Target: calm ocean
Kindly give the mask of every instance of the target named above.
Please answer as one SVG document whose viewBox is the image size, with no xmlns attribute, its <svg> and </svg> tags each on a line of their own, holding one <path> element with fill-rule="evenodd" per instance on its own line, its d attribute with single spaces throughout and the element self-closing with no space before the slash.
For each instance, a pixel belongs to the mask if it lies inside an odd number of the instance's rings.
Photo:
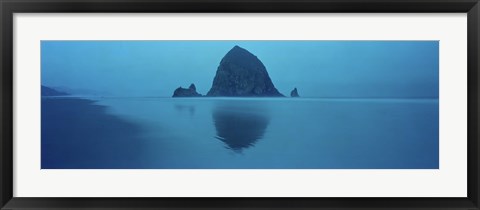
<svg viewBox="0 0 480 210">
<path fill-rule="evenodd" d="M 273 98 L 81 98 L 43 97 L 42 102 L 42 169 L 49 169 L 437 169 L 439 165 L 439 111 L 437 99 L 345 99 Z"/>
</svg>

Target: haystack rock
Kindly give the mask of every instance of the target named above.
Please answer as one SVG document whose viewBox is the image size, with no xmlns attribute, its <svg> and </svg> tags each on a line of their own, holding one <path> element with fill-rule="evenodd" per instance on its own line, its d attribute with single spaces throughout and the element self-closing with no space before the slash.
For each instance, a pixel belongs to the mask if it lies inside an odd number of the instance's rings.
<svg viewBox="0 0 480 210">
<path fill-rule="evenodd" d="M 299 95 L 297 89 L 298 88 L 295 88 L 291 91 L 290 96 L 293 97 L 299 97 Z"/>
<path fill-rule="evenodd" d="M 202 96 L 202 95 L 196 92 L 196 88 L 194 84 L 192 83 L 188 89 L 180 87 L 175 90 L 173 96 L 171 97 L 198 97 Z"/>
<path fill-rule="evenodd" d="M 220 97 L 224 96 L 229 97 L 284 97 L 274 86 L 263 63 L 254 55 L 248 51 L 238 46 L 235 46 L 223 57 L 218 68 L 211 88 L 207 94 L 207 96 L 216 96 Z"/>
</svg>

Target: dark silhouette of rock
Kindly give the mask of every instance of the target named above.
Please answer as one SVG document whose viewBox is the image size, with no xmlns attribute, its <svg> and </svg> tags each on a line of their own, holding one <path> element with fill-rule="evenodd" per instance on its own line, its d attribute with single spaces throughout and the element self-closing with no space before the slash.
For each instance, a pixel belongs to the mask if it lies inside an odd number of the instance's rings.
<svg viewBox="0 0 480 210">
<path fill-rule="evenodd" d="M 290 96 L 293 97 L 299 97 L 299 95 L 296 87 L 291 91 Z"/>
<path fill-rule="evenodd" d="M 192 83 L 188 89 L 180 87 L 175 90 L 174 93 L 172 97 L 201 97 L 202 95 L 196 92 L 196 88 L 194 84 Z"/>
<path fill-rule="evenodd" d="M 248 51 L 238 46 L 235 46 L 223 57 L 218 68 L 211 88 L 207 94 L 207 96 L 219 96 L 242 97 L 284 97 L 274 86 L 263 63 L 254 55 Z"/>
<path fill-rule="evenodd" d="M 41 96 L 63 96 L 68 95 L 68 94 L 64 92 L 58 91 L 54 89 L 41 85 Z"/>
<path fill-rule="evenodd" d="M 266 129 L 269 123 L 270 119 L 267 113 L 263 110 L 256 107 L 246 107 L 230 105 L 217 107 L 213 111 L 212 115 L 217 134 L 215 138 L 225 143 L 226 148 L 238 153 L 240 153 L 245 149 L 249 148 L 255 145 L 259 140 L 263 138 Z"/>
</svg>

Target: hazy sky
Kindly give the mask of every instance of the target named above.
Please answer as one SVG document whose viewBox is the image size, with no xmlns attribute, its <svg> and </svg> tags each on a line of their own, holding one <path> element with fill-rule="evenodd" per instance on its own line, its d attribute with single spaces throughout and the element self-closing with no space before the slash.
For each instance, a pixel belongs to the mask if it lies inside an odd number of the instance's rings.
<svg viewBox="0 0 480 210">
<path fill-rule="evenodd" d="M 199 93 L 206 94 L 210 88 L 220 61 L 225 54 L 236 45 L 246 49 L 258 57 L 264 64 L 274 84 L 281 93 L 289 95 L 291 90 L 296 86 L 301 97 L 388 97 L 392 98 L 419 97 L 438 98 L 439 43 L 435 41 L 41 41 L 41 58 L 42 84 L 75 94 L 114 96 L 171 96 L 178 86 L 188 87 L 191 83 L 195 84 Z"/>
</svg>

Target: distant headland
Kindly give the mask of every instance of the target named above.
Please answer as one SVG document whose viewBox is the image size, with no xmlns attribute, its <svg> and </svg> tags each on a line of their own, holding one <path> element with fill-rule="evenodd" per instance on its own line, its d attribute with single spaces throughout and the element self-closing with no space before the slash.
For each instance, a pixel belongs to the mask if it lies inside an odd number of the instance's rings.
<svg viewBox="0 0 480 210">
<path fill-rule="evenodd" d="M 212 86 L 205 96 L 210 97 L 286 97 L 276 89 L 263 63 L 254 55 L 245 49 L 235 45 L 222 59 L 217 69 L 216 74 L 213 80 Z M 192 83 L 188 89 L 180 87 L 175 90 L 172 97 L 201 97 L 202 95 L 196 92 L 195 85 Z"/>
<path fill-rule="evenodd" d="M 63 92 L 62 92 L 46 86 L 42 85 L 41 86 L 41 96 L 65 96 L 70 94 Z"/>
</svg>

